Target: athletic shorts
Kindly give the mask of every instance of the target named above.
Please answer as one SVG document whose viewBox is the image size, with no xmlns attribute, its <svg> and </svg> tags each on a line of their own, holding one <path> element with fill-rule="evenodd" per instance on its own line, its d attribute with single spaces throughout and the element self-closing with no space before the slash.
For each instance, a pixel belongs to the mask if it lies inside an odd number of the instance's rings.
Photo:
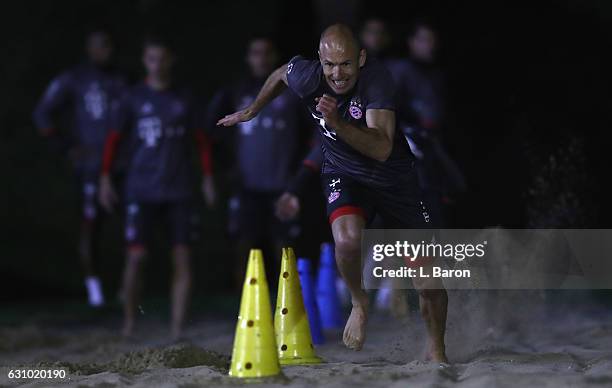
<svg viewBox="0 0 612 388">
<path fill-rule="evenodd" d="M 340 216 L 351 214 L 361 215 L 369 227 L 375 216 L 382 221 L 380 227 L 388 229 L 427 229 L 432 228 L 432 220 L 421 195 L 415 170 L 413 169 L 397 181 L 396 185 L 386 188 L 374 188 L 363 184 L 345 175 L 334 173 L 322 173 L 322 186 L 327 205 L 327 213 L 330 224 Z"/>
<path fill-rule="evenodd" d="M 168 232 L 172 245 L 177 245 L 190 244 L 197 236 L 196 226 L 199 220 L 191 201 L 188 199 L 183 201 L 153 202 L 148 202 L 128 201 L 126 206 L 125 223 L 125 238 L 128 245 L 145 245 L 150 241 L 153 228 L 157 225 L 162 225 Z"/>
<path fill-rule="evenodd" d="M 290 241 L 296 238 L 300 235 L 301 231 L 300 223 L 297 221 L 282 222 L 275 215 L 275 204 L 281 194 L 280 192 L 260 192 L 244 190 L 230 198 L 229 205 L 229 223 L 228 227 L 230 235 L 235 238 L 257 241 L 264 240 L 277 240 Z"/>
</svg>

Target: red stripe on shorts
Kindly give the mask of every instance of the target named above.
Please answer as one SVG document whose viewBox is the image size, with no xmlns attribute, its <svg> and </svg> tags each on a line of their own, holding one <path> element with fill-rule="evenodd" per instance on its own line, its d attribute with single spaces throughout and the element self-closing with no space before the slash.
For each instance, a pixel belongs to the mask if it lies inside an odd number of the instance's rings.
<svg viewBox="0 0 612 388">
<path fill-rule="evenodd" d="M 339 217 L 346 215 L 358 215 L 365 219 L 365 212 L 362 208 L 354 206 L 346 205 L 348 206 L 342 206 L 334 210 L 329 217 L 329 223 L 331 224 Z"/>
</svg>

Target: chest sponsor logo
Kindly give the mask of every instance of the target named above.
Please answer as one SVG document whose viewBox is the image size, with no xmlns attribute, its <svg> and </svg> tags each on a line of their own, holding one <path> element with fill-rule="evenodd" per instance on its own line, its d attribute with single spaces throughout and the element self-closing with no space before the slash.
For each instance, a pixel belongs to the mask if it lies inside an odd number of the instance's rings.
<svg viewBox="0 0 612 388">
<path fill-rule="evenodd" d="M 140 139 L 144 142 L 146 147 L 153 147 L 157 146 L 158 141 L 162 134 L 162 129 L 161 120 L 156 117 L 148 117 L 142 118 L 138 121 L 138 135 Z"/>
<path fill-rule="evenodd" d="M 106 95 L 97 82 L 94 82 L 89 85 L 89 87 L 85 93 L 84 96 L 85 109 L 90 115 L 93 120 L 99 120 L 103 118 L 106 111 Z"/>
</svg>

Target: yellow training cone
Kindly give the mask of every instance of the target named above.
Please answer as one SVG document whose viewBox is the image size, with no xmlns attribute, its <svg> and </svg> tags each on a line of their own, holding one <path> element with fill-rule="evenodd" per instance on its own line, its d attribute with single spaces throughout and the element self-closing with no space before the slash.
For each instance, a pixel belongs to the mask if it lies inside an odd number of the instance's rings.
<svg viewBox="0 0 612 388">
<path fill-rule="evenodd" d="M 282 365 L 295 364 L 309 364 L 320 363 L 321 359 L 316 356 L 313 347 L 308 319 L 303 302 L 300 282 L 297 270 L 296 258 L 292 248 L 283 248 L 282 253 L 281 271 L 279 278 L 278 293 L 274 323 L 279 360 Z"/>
<path fill-rule="evenodd" d="M 280 368 L 275 341 L 269 292 L 264 267 L 263 256 L 261 250 L 251 249 L 249 258 L 245 281 L 242 294 L 240 310 L 237 323 L 229 375 L 233 377 L 247 378 L 271 376 L 280 374 Z"/>
</svg>

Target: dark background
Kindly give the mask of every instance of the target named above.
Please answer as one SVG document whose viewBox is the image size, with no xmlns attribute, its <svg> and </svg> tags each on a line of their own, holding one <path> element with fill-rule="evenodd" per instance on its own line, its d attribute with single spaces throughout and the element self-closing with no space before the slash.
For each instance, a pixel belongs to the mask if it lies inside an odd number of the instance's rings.
<svg viewBox="0 0 612 388">
<path fill-rule="evenodd" d="M 176 77 L 189 84 L 204 101 L 244 70 L 244 50 L 249 37 L 266 34 L 276 38 L 286 60 L 297 53 L 314 57 L 320 29 L 327 21 L 344 20 L 356 27 L 364 17 L 379 16 L 388 19 L 395 36 L 393 52 L 404 56 L 403 36 L 412 17 L 425 16 L 433 21 L 441 36 L 440 62 L 446 72 L 449 109 L 445 144 L 466 173 L 470 192 L 458 197 L 452 212 L 452 226 L 463 227 L 505 226 L 512 227 L 610 227 L 609 180 L 612 99 L 609 93 L 612 39 L 612 3 L 594 0 L 509 2 L 448 2 L 332 1 L 230 0 L 192 3 L 149 0 L 135 1 L 27 1 L 3 3 L 0 18 L 2 56 L 0 78 L 0 300 L 15 300 L 82 296 L 83 287 L 75 250 L 78 222 L 77 197 L 68 160 L 52 152 L 35 131 L 30 118 L 33 107 L 51 78 L 82 59 L 83 36 L 93 24 L 109 24 L 116 40 L 116 63 L 135 81 L 141 77 L 140 48 L 143 34 L 148 31 L 164 32 L 174 43 L 180 59 Z M 222 206 L 210 212 L 202 207 L 202 238 L 195 251 L 195 293 L 201 295 L 227 291 L 231 273 L 228 241 L 224 234 L 225 210 Z M 105 227 L 102 254 L 98 264 L 108 297 L 117 289 L 123 262 L 121 220 L 115 215 Z M 169 285 L 170 261 L 161 254 L 147 265 L 147 292 L 165 294 Z M 163 241 L 155 252 L 165 252 Z M 327 7 L 322 14 L 318 3 Z"/>
</svg>

